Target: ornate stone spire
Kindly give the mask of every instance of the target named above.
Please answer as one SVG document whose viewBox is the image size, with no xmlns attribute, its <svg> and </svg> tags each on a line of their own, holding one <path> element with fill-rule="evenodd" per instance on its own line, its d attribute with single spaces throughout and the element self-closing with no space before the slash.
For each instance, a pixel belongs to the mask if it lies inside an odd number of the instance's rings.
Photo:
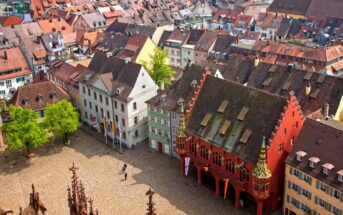
<svg viewBox="0 0 343 215">
<path fill-rule="evenodd" d="M 253 170 L 253 176 L 260 179 L 268 179 L 272 176 L 270 171 L 267 165 L 266 160 L 266 152 L 265 141 L 265 137 L 263 137 L 262 145 L 261 145 L 259 157 L 258 161 L 256 165 Z"/>
<path fill-rule="evenodd" d="M 147 214 L 148 215 L 156 215 L 156 211 L 155 213 L 156 209 L 154 207 L 155 203 L 152 200 L 152 198 L 155 193 L 155 192 L 151 190 L 151 189 L 150 187 L 146 194 L 147 195 L 149 196 L 149 201 L 147 205 L 148 205 Z"/>
<path fill-rule="evenodd" d="M 177 130 L 177 136 L 180 137 L 186 137 L 185 132 L 186 127 L 185 116 L 184 111 L 185 113 L 184 107 L 184 103 L 185 103 L 183 98 L 180 98 L 179 101 L 179 103 L 181 107 L 180 117 L 180 121 L 179 126 Z"/>
</svg>

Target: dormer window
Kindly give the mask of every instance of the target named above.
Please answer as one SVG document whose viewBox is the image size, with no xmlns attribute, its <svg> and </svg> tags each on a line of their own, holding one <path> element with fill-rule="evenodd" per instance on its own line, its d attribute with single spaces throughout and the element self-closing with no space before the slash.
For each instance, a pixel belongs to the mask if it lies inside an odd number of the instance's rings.
<svg viewBox="0 0 343 215">
<path fill-rule="evenodd" d="M 313 157 L 309 158 L 309 165 L 311 168 L 315 168 L 316 164 L 321 160 L 317 157 Z"/>
<path fill-rule="evenodd" d="M 40 95 L 39 94 L 36 98 L 37 103 L 38 102 L 41 102 L 43 99 L 44 98 Z"/>
<path fill-rule="evenodd" d="M 342 183 L 343 183 L 343 170 L 341 170 L 337 172 L 337 180 Z"/>
<path fill-rule="evenodd" d="M 51 100 L 52 99 L 56 99 L 57 98 L 57 94 L 54 92 L 53 91 L 50 95 Z"/>
<path fill-rule="evenodd" d="M 328 175 L 330 172 L 334 167 L 335 166 L 330 163 L 326 163 L 322 165 L 322 172 L 326 175 Z"/>
<path fill-rule="evenodd" d="M 300 162 L 302 161 L 303 157 L 304 157 L 308 154 L 307 153 L 303 151 L 300 151 L 296 152 L 296 160 Z"/>
<path fill-rule="evenodd" d="M 24 106 L 28 104 L 28 99 L 23 99 L 22 101 L 22 105 L 24 105 Z"/>
</svg>

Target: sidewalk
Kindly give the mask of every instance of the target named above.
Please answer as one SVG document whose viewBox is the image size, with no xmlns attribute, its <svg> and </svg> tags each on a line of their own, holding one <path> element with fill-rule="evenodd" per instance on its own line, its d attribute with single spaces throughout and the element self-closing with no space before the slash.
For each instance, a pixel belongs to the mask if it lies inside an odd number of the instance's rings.
<svg viewBox="0 0 343 215">
<path fill-rule="evenodd" d="M 88 125 L 84 123 L 81 123 L 80 129 L 96 139 L 102 143 L 103 143 L 107 146 L 118 152 L 120 152 L 120 147 L 119 143 L 116 142 L 114 143 L 112 138 L 108 137 L 107 138 L 107 144 L 106 141 L 105 136 L 101 133 L 92 128 Z M 122 146 L 122 152 L 124 152 L 125 147 Z"/>
</svg>

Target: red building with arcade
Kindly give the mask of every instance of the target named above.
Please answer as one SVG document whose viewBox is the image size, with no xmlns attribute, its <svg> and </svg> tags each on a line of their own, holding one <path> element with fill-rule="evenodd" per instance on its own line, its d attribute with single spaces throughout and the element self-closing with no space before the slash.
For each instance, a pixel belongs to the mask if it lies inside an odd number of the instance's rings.
<svg viewBox="0 0 343 215">
<path fill-rule="evenodd" d="M 202 186 L 204 176 L 212 178 L 216 197 L 230 195 L 234 196 L 236 208 L 240 208 L 241 197 L 252 200 L 256 200 L 257 206 L 257 214 L 261 215 L 263 210 L 274 211 L 282 205 L 284 172 L 284 161 L 289 153 L 303 123 L 304 118 L 298 102 L 292 92 L 285 98 L 232 82 L 208 76 L 204 83 L 201 91 L 193 105 L 188 107 L 183 111 L 185 105 L 181 103 L 182 111 L 180 124 L 177 134 L 177 152 L 180 156 L 180 173 L 185 176 L 185 160 L 190 160 L 189 168 L 196 167 L 198 187 Z"/>
</svg>

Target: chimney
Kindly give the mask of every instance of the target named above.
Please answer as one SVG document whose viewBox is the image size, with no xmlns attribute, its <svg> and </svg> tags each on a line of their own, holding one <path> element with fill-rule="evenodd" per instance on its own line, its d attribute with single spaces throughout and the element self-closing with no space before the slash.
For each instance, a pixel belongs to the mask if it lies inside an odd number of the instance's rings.
<svg viewBox="0 0 343 215">
<path fill-rule="evenodd" d="M 311 86 L 310 82 L 308 82 L 305 88 L 305 92 L 307 96 L 309 96 L 311 92 Z"/>
<path fill-rule="evenodd" d="M 61 21 L 61 18 L 59 16 L 58 21 Z"/>
<path fill-rule="evenodd" d="M 7 60 L 8 60 L 7 51 L 8 50 L 4 50 L 4 59 Z"/>
<path fill-rule="evenodd" d="M 160 89 L 163 90 L 164 90 L 165 86 L 164 87 L 164 83 L 163 79 L 160 83 Z"/>
<path fill-rule="evenodd" d="M 14 29 L 14 24 L 11 24 L 11 28 Z"/>
<path fill-rule="evenodd" d="M 52 30 L 52 32 L 56 32 L 56 28 L 53 27 Z"/>
<path fill-rule="evenodd" d="M 36 40 L 37 44 L 40 44 L 40 36 L 38 34 L 36 39 L 37 41 Z"/>
<path fill-rule="evenodd" d="M 66 27 L 64 26 L 62 26 L 62 30 L 66 30 Z"/>
<path fill-rule="evenodd" d="M 256 68 L 259 64 L 260 60 L 257 56 L 255 58 L 254 65 Z"/>
<path fill-rule="evenodd" d="M 49 19 L 49 22 L 52 23 L 52 19 Z"/>
<path fill-rule="evenodd" d="M 90 56 L 92 53 L 91 41 L 92 40 L 88 39 L 88 52 Z"/>
<path fill-rule="evenodd" d="M 328 119 L 329 117 L 329 105 L 330 104 L 326 103 L 324 105 L 324 115 L 325 119 Z"/>
</svg>

